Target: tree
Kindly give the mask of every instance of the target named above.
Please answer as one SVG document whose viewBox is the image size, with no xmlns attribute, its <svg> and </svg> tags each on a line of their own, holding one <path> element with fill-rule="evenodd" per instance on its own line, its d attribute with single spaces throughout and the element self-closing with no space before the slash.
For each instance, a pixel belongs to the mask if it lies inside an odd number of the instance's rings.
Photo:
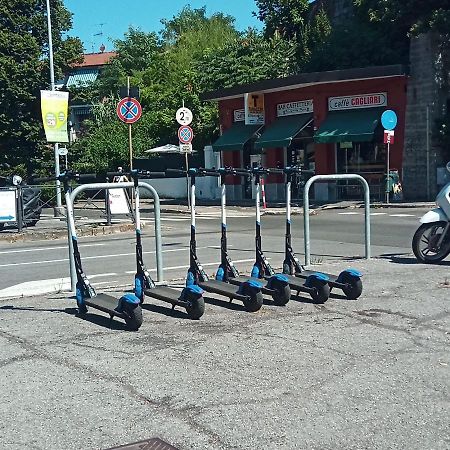
<svg viewBox="0 0 450 450">
<path fill-rule="evenodd" d="M 297 71 L 295 55 L 297 47 L 295 41 L 288 41 L 276 36 L 270 39 L 266 39 L 259 33 L 254 30 L 249 30 L 239 38 L 218 50 L 206 52 L 204 56 L 197 66 L 198 80 L 196 84 L 201 85 L 205 91 L 228 87 L 255 82 L 263 79 L 290 76 Z"/>
<path fill-rule="evenodd" d="M 284 38 L 289 39 L 296 38 L 302 31 L 306 25 L 308 20 L 308 15 L 310 6 L 308 0 L 256 0 L 256 4 L 258 8 L 257 18 L 263 22 L 265 26 L 264 32 L 266 37 L 270 37 L 277 34 Z"/>
<path fill-rule="evenodd" d="M 201 59 L 204 53 L 212 52 L 239 36 L 233 25 L 234 19 L 217 13 L 207 18 L 205 8 L 193 10 L 187 7 L 170 20 L 163 20 L 164 29 L 160 32 L 161 40 L 153 33 L 146 33 L 130 28 L 123 39 L 115 42 L 118 53 L 91 88 L 82 95 L 93 98 L 95 118 L 87 124 L 85 134 L 72 147 L 78 160 L 76 164 L 78 169 L 101 171 L 120 165 L 125 167 L 129 165 L 127 127 L 118 121 L 114 111 L 117 100 L 118 87 L 126 83 L 126 76 L 130 76 L 131 84 L 140 88 L 143 111 L 142 117 L 133 127 L 133 155 L 138 156 L 152 146 L 170 143 L 178 144 L 177 130 L 178 126 L 175 121 L 175 111 L 184 103 L 195 112 L 192 126 L 195 133 L 194 148 L 199 149 L 210 142 L 217 125 L 217 106 L 210 103 L 203 104 L 198 97 L 204 89 L 198 82 L 197 61 Z"/>
<path fill-rule="evenodd" d="M 309 63 L 312 54 L 324 46 L 331 31 L 331 27 L 328 16 L 323 8 L 319 7 L 317 12 L 311 6 L 310 1 L 306 0 L 256 0 L 258 11 L 256 15 L 264 24 L 264 36 L 268 39 L 275 37 L 280 37 L 288 41 L 295 41 L 297 45 L 296 53 L 297 65 L 300 71 Z"/>
<path fill-rule="evenodd" d="M 2 100 L 0 104 L 0 162 L 7 162 L 17 170 L 23 172 L 32 172 L 36 166 L 43 164 L 42 153 L 45 147 L 44 136 L 40 114 L 40 89 L 49 89 L 48 39 L 46 9 L 46 2 L 34 0 L 11 0 L 0 4 L 0 96 Z M 55 78 L 60 78 L 71 62 L 79 61 L 82 51 L 81 41 L 76 38 L 63 37 L 63 34 L 71 28 L 71 14 L 64 6 L 62 0 L 51 0 L 51 8 Z"/>
<path fill-rule="evenodd" d="M 367 12 L 371 21 L 388 23 L 392 29 L 400 29 L 401 33 L 410 36 L 429 31 L 435 31 L 439 33 L 448 35 L 450 32 L 450 0 L 429 0 L 425 1 L 421 0 L 353 0 L 356 6 L 364 8 Z"/>
<path fill-rule="evenodd" d="M 117 94 L 120 86 L 126 85 L 127 77 L 146 70 L 151 66 L 155 64 L 155 59 L 160 59 L 160 47 L 158 37 L 155 33 L 147 33 L 135 28 L 130 27 L 124 36 L 123 40 L 118 39 L 114 41 L 114 46 L 116 50 L 117 54 L 104 69 L 99 79 L 99 83 L 94 83 L 92 87 L 92 91 L 94 95 L 103 96 L 107 96 L 112 93 Z"/>
</svg>

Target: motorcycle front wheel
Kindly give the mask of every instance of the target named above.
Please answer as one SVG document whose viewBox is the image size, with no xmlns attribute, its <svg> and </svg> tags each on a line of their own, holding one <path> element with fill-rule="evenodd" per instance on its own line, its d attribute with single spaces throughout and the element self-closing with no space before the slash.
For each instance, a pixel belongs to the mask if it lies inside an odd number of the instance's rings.
<svg viewBox="0 0 450 450">
<path fill-rule="evenodd" d="M 423 224 L 418 228 L 413 237 L 412 246 L 413 253 L 420 262 L 432 264 L 442 261 L 450 252 L 450 234 L 447 230 L 447 234 L 440 245 L 437 245 L 445 229 L 447 222 L 443 221 L 428 223 Z"/>
</svg>

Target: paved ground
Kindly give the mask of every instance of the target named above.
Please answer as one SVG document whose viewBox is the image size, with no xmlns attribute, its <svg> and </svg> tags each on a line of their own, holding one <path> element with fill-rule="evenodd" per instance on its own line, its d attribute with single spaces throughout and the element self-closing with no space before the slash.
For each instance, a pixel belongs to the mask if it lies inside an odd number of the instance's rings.
<svg viewBox="0 0 450 450">
<path fill-rule="evenodd" d="M 312 305 L 307 299 L 293 300 L 283 309 L 268 302 L 259 313 L 246 313 L 240 306 L 209 297 L 205 316 L 199 321 L 189 321 L 183 311 L 173 313 L 161 303 L 147 302 L 143 325 L 138 333 L 127 332 L 118 320 L 110 328 L 107 316 L 94 310 L 84 319 L 75 315 L 74 300 L 63 295 L 0 300 L 0 417 L 0 449 L 101 449 L 158 436 L 183 449 L 405 449 L 446 449 L 450 448 L 449 367 L 450 361 L 449 348 L 450 279 L 448 263 L 438 266 L 419 265 L 411 256 L 395 256 L 370 261 L 358 260 L 351 264 L 364 272 L 364 293 L 358 301 L 348 301 L 339 296 L 331 299 L 324 305 Z M 338 271 L 347 264 L 339 261 L 323 265 L 323 269 Z"/>
</svg>

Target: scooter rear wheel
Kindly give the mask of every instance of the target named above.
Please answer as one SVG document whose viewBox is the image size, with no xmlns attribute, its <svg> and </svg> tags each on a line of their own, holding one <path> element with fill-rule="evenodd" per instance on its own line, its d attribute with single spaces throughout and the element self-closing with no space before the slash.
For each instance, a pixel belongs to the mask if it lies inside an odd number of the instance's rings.
<svg viewBox="0 0 450 450">
<path fill-rule="evenodd" d="M 321 304 L 325 303 L 328 299 L 330 294 L 330 288 L 328 284 L 329 283 L 324 283 L 316 281 L 315 281 L 313 285 L 314 289 L 312 293 L 311 291 L 311 296 L 314 302 L 314 303 Z"/>
<path fill-rule="evenodd" d="M 359 298 L 359 297 L 362 293 L 363 288 L 361 279 L 353 279 L 355 280 L 348 279 L 347 281 L 346 279 L 347 286 L 346 286 L 342 289 L 348 300 L 355 300 Z"/>
<path fill-rule="evenodd" d="M 250 289 L 248 293 L 246 291 L 247 299 L 243 301 L 245 307 L 248 312 L 255 312 L 262 308 L 263 302 L 263 296 L 261 291 L 256 292 Z"/>
<path fill-rule="evenodd" d="M 133 331 L 137 331 L 143 323 L 143 318 L 142 309 L 140 305 L 125 305 L 123 311 L 125 315 L 125 321 L 129 330 Z"/>
<path fill-rule="evenodd" d="M 193 296 L 189 296 L 187 300 L 186 311 L 190 319 L 197 320 L 201 318 L 204 313 L 205 309 L 205 303 L 203 297 Z"/>
<path fill-rule="evenodd" d="M 272 295 L 273 300 L 276 306 L 284 306 L 289 302 L 291 294 L 291 290 L 289 284 L 283 283 L 278 282 L 277 284 L 276 281 L 273 285 L 274 292 Z"/>
<path fill-rule="evenodd" d="M 429 264 L 438 263 L 448 256 L 450 252 L 450 237 L 446 236 L 441 245 L 437 248 L 437 244 L 448 222 L 440 221 L 439 222 L 427 223 L 421 225 L 417 230 L 414 235 L 412 243 L 412 250 L 418 261 Z"/>
</svg>

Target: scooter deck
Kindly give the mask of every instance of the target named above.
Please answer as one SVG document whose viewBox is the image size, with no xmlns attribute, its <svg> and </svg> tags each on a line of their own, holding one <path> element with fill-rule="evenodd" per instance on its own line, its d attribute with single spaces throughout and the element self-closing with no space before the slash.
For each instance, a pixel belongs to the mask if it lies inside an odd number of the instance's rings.
<svg viewBox="0 0 450 450">
<path fill-rule="evenodd" d="M 238 294 L 239 287 L 235 285 L 226 282 L 215 280 L 210 280 L 206 281 L 197 283 L 199 287 L 208 292 L 216 293 L 222 295 L 226 297 L 232 298 L 243 301 L 248 297 L 239 293 Z"/>
<path fill-rule="evenodd" d="M 284 274 L 287 277 L 289 285 L 292 289 L 298 292 L 299 291 L 310 293 L 312 290 L 312 288 L 305 286 L 303 279 L 292 275 Z M 314 271 L 310 274 L 315 273 Z"/>
<path fill-rule="evenodd" d="M 158 286 L 153 288 L 148 288 L 144 290 L 145 295 L 149 297 L 175 304 L 186 303 L 180 298 L 181 292 L 176 289 L 165 286 Z"/>
<path fill-rule="evenodd" d="M 328 284 L 332 287 L 342 287 L 346 285 L 337 281 L 338 277 L 337 275 L 321 272 L 321 273 L 329 277 Z M 309 278 L 307 277 L 316 273 L 316 272 L 309 270 L 306 270 L 306 269 L 301 272 L 297 272 L 295 273 L 295 277 L 304 279 Z"/>
<path fill-rule="evenodd" d="M 85 299 L 85 303 L 86 305 L 118 317 L 125 318 L 124 314 L 115 310 L 117 308 L 119 301 L 117 298 L 105 293 L 99 293 L 94 297 Z"/>
<path fill-rule="evenodd" d="M 260 283 L 262 286 L 261 291 L 265 294 L 271 294 L 273 293 L 273 289 L 268 288 L 267 285 L 268 281 L 265 279 L 260 279 L 256 277 L 252 277 L 243 275 L 238 276 L 240 277 L 232 277 L 228 278 L 228 282 L 231 284 L 236 285 L 240 285 L 248 281 L 254 281 Z"/>
</svg>

